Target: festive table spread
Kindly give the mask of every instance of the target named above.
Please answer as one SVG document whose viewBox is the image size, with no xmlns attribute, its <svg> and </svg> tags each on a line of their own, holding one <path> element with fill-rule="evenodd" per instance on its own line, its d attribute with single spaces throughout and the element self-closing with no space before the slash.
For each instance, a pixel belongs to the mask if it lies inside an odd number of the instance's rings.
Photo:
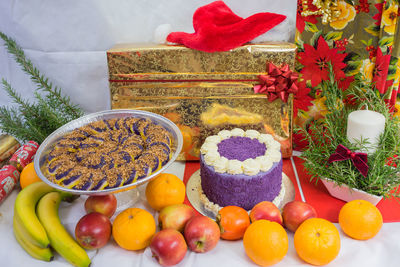
<svg viewBox="0 0 400 267">
<path fill-rule="evenodd" d="M 400 111 L 398 90 L 400 78 L 400 49 L 398 19 L 400 9 L 399 0 L 255 0 L 245 5 L 237 0 L 215 1 L 194 0 L 189 4 L 176 0 L 147 3 L 110 3 L 99 0 L 80 5 L 53 3 L 45 0 L 31 5 L 14 1 L 0 6 L 0 57 L 6 64 L 0 64 L 0 76 L 6 97 L 0 92 L 0 266 L 239 266 L 400 266 Z M 24 86 L 15 67 L 14 62 L 33 82 Z M 184 19 L 179 27 L 173 24 Z"/>
<path fill-rule="evenodd" d="M 349 238 L 340 229 L 341 246 L 340 252 L 336 259 L 326 266 L 398 266 L 400 259 L 400 244 L 398 240 L 400 236 L 400 222 L 385 223 L 379 233 L 372 239 L 365 241 L 360 241 Z M 2 260 L 1 266 L 11 267 L 16 266 L 30 266 L 34 267 L 45 266 L 70 266 L 64 259 L 57 255 L 53 261 L 49 263 L 35 260 L 22 249 L 15 240 L 12 229 L 13 204 L 17 195 L 16 189 L 0 206 L 0 256 Z M 245 254 L 242 241 L 230 241 L 220 240 L 215 249 L 204 254 L 188 252 L 183 260 L 176 266 L 256 266 Z M 109 266 L 160 266 L 152 256 L 149 248 L 138 252 L 124 250 L 116 245 L 114 240 L 101 249 L 87 252 L 92 260 L 92 266 L 96 267 Z M 85 214 L 83 204 L 86 197 L 82 196 L 71 204 L 63 203 L 60 209 L 61 220 L 71 234 L 73 233 L 76 222 Z M 289 251 L 282 261 L 273 266 L 310 266 L 301 260 L 297 255 L 293 245 L 293 233 L 288 232 L 289 242 Z M 292 161 L 288 159 L 285 163 L 284 170 L 292 180 L 300 182 L 304 191 L 306 181 L 300 168 L 291 169 Z M 183 179 L 185 174 L 185 164 L 181 162 L 175 162 L 165 171 L 174 174 Z M 144 193 L 145 186 L 139 186 L 140 198 L 134 206 L 146 209 L 156 217 L 157 213 L 148 206 Z M 384 210 L 384 220 L 399 221 L 400 205 L 396 202 L 392 212 Z M 315 187 L 313 191 L 318 192 L 317 197 L 330 198 L 324 187 Z M 297 190 L 296 198 L 315 201 L 307 198 L 307 192 Z M 328 208 L 321 215 L 329 218 L 332 209 L 336 212 L 337 208 Z M 337 204 L 343 205 L 344 201 L 336 200 Z M 193 172 L 195 162 L 189 167 Z M 321 207 L 316 206 L 317 212 L 321 211 Z M 339 225 L 335 222 L 335 226 L 340 230 Z M 298 162 L 298 159 L 294 158 L 293 162 Z M 299 174 L 296 178 L 295 171 Z M 325 204 L 331 205 L 332 201 Z M 378 207 L 383 206 L 381 202 Z"/>
</svg>

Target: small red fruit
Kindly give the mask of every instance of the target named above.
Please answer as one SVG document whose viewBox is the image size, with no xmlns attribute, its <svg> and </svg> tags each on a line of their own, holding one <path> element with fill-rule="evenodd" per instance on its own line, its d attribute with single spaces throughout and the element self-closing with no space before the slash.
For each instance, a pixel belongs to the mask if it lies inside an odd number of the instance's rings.
<svg viewBox="0 0 400 267">
<path fill-rule="evenodd" d="M 117 200 L 113 193 L 108 195 L 90 196 L 89 196 L 85 202 L 85 209 L 87 213 L 93 212 L 97 212 L 101 213 L 110 218 L 111 218 L 114 213 L 115 213 L 117 206 Z"/>
<path fill-rule="evenodd" d="M 100 213 L 96 212 L 91 213 L 87 214 L 80 219 L 75 228 L 75 235 L 76 239 L 80 245 L 84 248 L 89 249 L 97 249 L 102 247 L 106 245 L 109 240 L 111 236 L 111 232 L 112 226 L 110 221 L 108 217 Z"/>
<path fill-rule="evenodd" d="M 280 211 L 276 206 L 275 204 L 269 201 L 262 201 L 254 206 L 250 213 L 250 218 L 252 223 L 253 222 L 262 219 L 268 220 L 270 221 L 274 221 L 282 225 L 283 227 L 283 219 Z"/>
<path fill-rule="evenodd" d="M 212 250 L 217 244 L 220 238 L 220 230 L 217 223 L 211 219 L 205 216 L 195 216 L 190 219 L 186 224 L 184 232 L 185 239 L 190 250 L 195 252 L 202 253 Z"/>
<path fill-rule="evenodd" d="M 293 201 L 289 202 L 284 206 L 282 214 L 284 226 L 289 230 L 293 232 L 295 232 L 297 229 L 301 224 L 303 222 L 307 219 L 317 217 L 317 214 L 314 208 L 310 205 L 304 202 L 300 201 Z"/>
<path fill-rule="evenodd" d="M 163 266 L 170 266 L 178 264 L 185 257 L 187 250 L 187 246 L 183 235 L 179 232 L 173 229 L 164 229 L 154 235 L 150 243 L 150 248 L 153 255 L 159 263 Z"/>
<path fill-rule="evenodd" d="M 160 211 L 158 218 L 159 227 L 162 229 L 174 229 L 183 233 L 185 225 L 190 218 L 196 216 L 196 212 L 192 207 L 185 204 L 174 204 L 176 205 L 171 205 L 164 208 Z"/>
</svg>

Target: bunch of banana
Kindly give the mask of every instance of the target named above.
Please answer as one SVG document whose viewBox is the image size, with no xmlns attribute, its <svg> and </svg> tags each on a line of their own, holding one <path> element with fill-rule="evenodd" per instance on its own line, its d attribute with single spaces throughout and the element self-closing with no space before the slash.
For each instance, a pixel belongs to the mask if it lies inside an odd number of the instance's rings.
<svg viewBox="0 0 400 267">
<path fill-rule="evenodd" d="M 56 251 L 69 262 L 74 266 L 83 267 L 89 266 L 91 262 L 85 250 L 74 240 L 61 223 L 58 213 L 60 202 L 66 197 L 71 196 L 57 191 L 53 188 L 43 182 L 36 182 L 24 188 L 18 195 L 15 202 L 13 225 L 14 233 L 17 241 L 25 251 L 35 258 L 40 260 L 49 261 L 53 260 L 53 253 L 50 247 Z"/>
</svg>

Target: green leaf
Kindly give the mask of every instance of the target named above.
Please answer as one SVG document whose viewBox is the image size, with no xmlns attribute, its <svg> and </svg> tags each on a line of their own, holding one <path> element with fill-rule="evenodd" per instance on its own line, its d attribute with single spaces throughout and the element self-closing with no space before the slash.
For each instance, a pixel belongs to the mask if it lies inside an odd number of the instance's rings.
<svg viewBox="0 0 400 267">
<path fill-rule="evenodd" d="M 379 41 L 379 43 L 378 41 L 379 46 L 391 46 L 393 45 L 394 37 L 392 36 L 385 36 L 387 37 L 382 37 Z"/>
<path fill-rule="evenodd" d="M 380 26 L 379 25 L 371 24 L 371 25 L 365 28 L 364 28 L 367 33 L 369 33 L 374 36 L 379 36 L 380 28 Z"/>
<path fill-rule="evenodd" d="M 315 24 L 308 22 L 306 22 L 305 29 L 306 31 L 311 32 L 318 32 L 318 29 Z"/>
<path fill-rule="evenodd" d="M 338 40 L 342 38 L 342 36 L 343 32 L 339 32 L 332 31 L 328 32 L 325 36 L 325 39 L 326 41 L 331 40 Z"/>
<path fill-rule="evenodd" d="M 365 40 L 361 40 L 361 44 L 362 43 L 366 46 L 368 46 L 368 44 Z"/>
<path fill-rule="evenodd" d="M 359 73 L 359 70 L 362 64 L 362 61 L 348 61 L 347 64 L 346 68 L 345 66 L 345 71 L 347 75 L 347 76 L 351 76 L 355 75 Z"/>
<path fill-rule="evenodd" d="M 296 39 L 295 43 L 299 52 L 299 50 L 304 50 L 304 41 L 299 38 L 297 39 Z"/>
<path fill-rule="evenodd" d="M 353 6 L 354 6 L 354 2 L 351 0 L 345 0 L 345 2 Z"/>
<path fill-rule="evenodd" d="M 315 33 L 310 40 L 310 44 L 315 47 L 317 42 L 319 38 L 322 34 L 322 31 L 319 31 Z"/>
</svg>

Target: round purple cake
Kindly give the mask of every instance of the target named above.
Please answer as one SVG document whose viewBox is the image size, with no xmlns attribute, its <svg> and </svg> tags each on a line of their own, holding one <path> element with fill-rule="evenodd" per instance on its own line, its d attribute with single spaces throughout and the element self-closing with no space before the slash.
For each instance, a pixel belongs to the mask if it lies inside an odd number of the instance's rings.
<svg viewBox="0 0 400 267">
<path fill-rule="evenodd" d="M 247 210 L 252 209 L 254 205 L 262 201 L 272 201 L 280 194 L 282 183 L 282 159 L 280 151 L 280 144 L 267 134 L 261 134 L 257 131 L 253 130 L 244 131 L 237 128 L 230 131 L 224 130 L 213 136 L 208 137 L 201 148 L 200 167 L 201 182 L 202 190 L 210 201 L 222 207 L 230 205 L 239 206 Z"/>
</svg>

